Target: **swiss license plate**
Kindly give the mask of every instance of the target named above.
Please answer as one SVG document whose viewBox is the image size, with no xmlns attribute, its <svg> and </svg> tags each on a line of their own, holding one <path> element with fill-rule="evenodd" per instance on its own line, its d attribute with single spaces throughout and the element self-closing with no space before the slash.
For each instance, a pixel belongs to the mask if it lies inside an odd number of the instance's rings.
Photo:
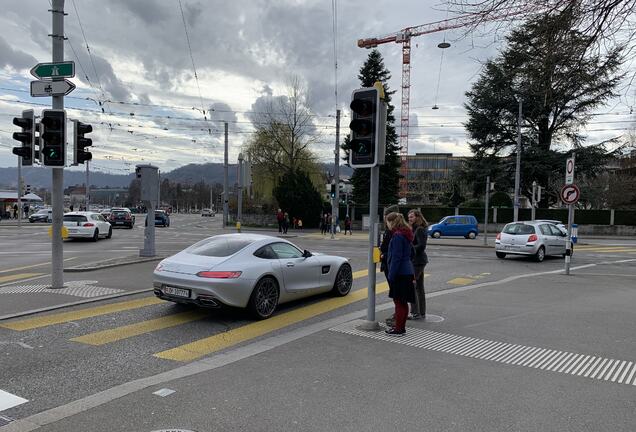
<svg viewBox="0 0 636 432">
<path fill-rule="evenodd" d="M 121 221 L 117 221 L 116 224 L 118 225 L 123 224 L 125 223 Z"/>
<path fill-rule="evenodd" d="M 165 294 L 170 295 L 177 297 L 191 298 L 190 297 L 190 291 L 189 289 L 185 289 L 168 286 L 164 286 L 163 291 Z"/>
<path fill-rule="evenodd" d="M 69 231 L 67 232 L 72 233 L 77 233 L 77 229 L 71 229 L 73 228 L 67 230 Z"/>
</svg>

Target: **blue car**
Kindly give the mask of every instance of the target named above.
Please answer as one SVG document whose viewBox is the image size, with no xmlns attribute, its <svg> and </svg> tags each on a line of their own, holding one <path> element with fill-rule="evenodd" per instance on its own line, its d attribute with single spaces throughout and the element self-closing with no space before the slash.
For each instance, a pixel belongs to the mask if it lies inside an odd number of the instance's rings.
<svg viewBox="0 0 636 432">
<path fill-rule="evenodd" d="M 471 215 L 444 216 L 438 223 L 430 225 L 428 229 L 429 235 L 434 238 L 439 238 L 442 236 L 462 236 L 466 238 L 475 239 L 479 232 L 476 218 Z"/>
<path fill-rule="evenodd" d="M 170 226 L 170 219 L 168 214 L 163 210 L 155 210 L 155 216 L 154 218 L 155 226 L 159 226 L 168 227 Z M 145 223 L 147 227 L 148 220 L 148 216 Z"/>
</svg>

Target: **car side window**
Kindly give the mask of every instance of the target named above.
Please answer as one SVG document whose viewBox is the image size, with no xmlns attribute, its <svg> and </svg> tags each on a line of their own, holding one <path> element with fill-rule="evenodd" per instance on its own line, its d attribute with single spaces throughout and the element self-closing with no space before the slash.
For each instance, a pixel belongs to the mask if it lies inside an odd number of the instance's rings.
<svg viewBox="0 0 636 432">
<path fill-rule="evenodd" d="M 302 253 L 298 249 L 291 245 L 286 243 L 275 243 L 271 245 L 272 250 L 275 252 L 279 259 L 302 258 Z"/>
<path fill-rule="evenodd" d="M 545 235 L 550 235 L 548 236 L 554 235 L 552 231 L 551 232 L 551 227 L 548 225 L 541 225 L 539 226 L 542 234 Z"/>
<path fill-rule="evenodd" d="M 456 224 L 457 222 L 457 218 L 453 218 L 455 217 L 451 218 L 448 218 L 445 222 L 448 224 Z"/>
<path fill-rule="evenodd" d="M 552 233 L 552 235 L 557 236 L 563 237 L 564 235 L 564 233 L 557 227 L 553 225 L 550 225 L 549 227 Z"/>
<path fill-rule="evenodd" d="M 278 259 L 278 257 L 276 254 L 269 245 L 267 245 L 260 248 L 255 252 L 254 251 L 254 256 L 255 256 L 262 259 Z"/>
<path fill-rule="evenodd" d="M 94 220 L 100 221 L 98 220 L 100 220 L 98 216 L 99 215 L 91 215 L 91 219 Z"/>
</svg>

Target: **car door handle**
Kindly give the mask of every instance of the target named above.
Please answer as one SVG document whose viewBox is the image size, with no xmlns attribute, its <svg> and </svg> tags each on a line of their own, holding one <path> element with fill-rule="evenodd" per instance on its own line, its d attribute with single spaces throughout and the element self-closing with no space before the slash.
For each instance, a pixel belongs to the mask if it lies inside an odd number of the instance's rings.
<svg viewBox="0 0 636 432">
<path fill-rule="evenodd" d="M 286 267 L 294 267 L 294 263 L 290 262 L 289 261 L 286 265 L 288 266 Z"/>
</svg>

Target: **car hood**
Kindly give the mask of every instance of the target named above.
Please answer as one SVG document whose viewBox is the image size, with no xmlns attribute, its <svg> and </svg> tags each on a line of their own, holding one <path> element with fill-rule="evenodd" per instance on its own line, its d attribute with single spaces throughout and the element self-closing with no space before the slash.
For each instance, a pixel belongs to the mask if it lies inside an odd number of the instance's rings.
<svg viewBox="0 0 636 432">
<path fill-rule="evenodd" d="M 201 271 L 208 271 L 232 257 L 212 257 L 193 254 L 183 251 L 166 259 L 160 263 L 161 267 L 160 271 L 185 274 L 196 274 Z"/>
</svg>

